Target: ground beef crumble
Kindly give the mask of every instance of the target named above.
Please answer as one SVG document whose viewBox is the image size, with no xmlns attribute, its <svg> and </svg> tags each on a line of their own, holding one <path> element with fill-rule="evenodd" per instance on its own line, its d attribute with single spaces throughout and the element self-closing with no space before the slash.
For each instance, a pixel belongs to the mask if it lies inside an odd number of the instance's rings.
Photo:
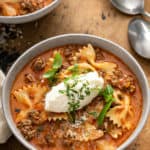
<svg viewBox="0 0 150 150">
<path fill-rule="evenodd" d="M 43 59 L 39 57 L 40 58 L 35 59 L 33 62 L 31 67 L 34 72 L 38 72 L 44 69 L 46 64 L 45 63 L 44 59 Z"/>
<path fill-rule="evenodd" d="M 46 116 L 45 118 L 44 113 L 39 112 L 41 111 L 35 110 L 31 110 L 28 114 L 28 118 L 31 120 L 33 124 L 39 125 L 45 122 L 46 120 Z"/>
<path fill-rule="evenodd" d="M 32 121 L 28 119 L 25 119 L 23 120 L 19 122 L 18 121 L 17 127 L 18 127 L 25 138 L 25 139 L 30 140 L 34 137 L 35 137 L 36 133 L 36 131 L 33 126 L 32 123 Z"/>
<path fill-rule="evenodd" d="M 21 15 L 22 15 L 33 12 L 44 7 L 45 6 L 45 2 L 44 1 L 46 0 L 21 0 L 20 4 L 21 8 L 22 12 L 21 10 Z"/>
<path fill-rule="evenodd" d="M 136 89 L 135 84 L 133 83 L 135 83 L 134 79 L 131 75 L 123 74 L 123 72 L 117 69 L 116 69 L 113 74 L 114 75 L 105 75 L 105 78 L 107 82 L 111 84 L 115 87 L 116 87 L 125 92 L 132 93 L 134 93 Z"/>
</svg>

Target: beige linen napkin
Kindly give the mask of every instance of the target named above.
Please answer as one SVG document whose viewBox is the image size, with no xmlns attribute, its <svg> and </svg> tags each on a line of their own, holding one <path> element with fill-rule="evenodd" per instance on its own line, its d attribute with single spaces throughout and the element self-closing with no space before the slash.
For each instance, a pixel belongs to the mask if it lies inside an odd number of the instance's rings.
<svg viewBox="0 0 150 150">
<path fill-rule="evenodd" d="M 0 71 L 0 144 L 5 143 L 10 136 L 11 136 L 11 132 L 8 126 L 3 113 L 1 101 L 1 93 L 2 95 L 1 91 L 2 87 L 2 83 L 5 77 L 1 70 Z"/>
</svg>

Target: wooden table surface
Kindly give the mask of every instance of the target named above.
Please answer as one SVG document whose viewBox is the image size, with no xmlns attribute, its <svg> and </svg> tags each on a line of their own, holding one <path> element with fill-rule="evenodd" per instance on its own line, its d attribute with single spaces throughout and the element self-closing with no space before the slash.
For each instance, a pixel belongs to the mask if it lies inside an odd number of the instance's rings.
<svg viewBox="0 0 150 150">
<path fill-rule="evenodd" d="M 109 0 L 62 0 L 61 4 L 50 14 L 39 20 L 35 22 L 30 23 L 16 26 L 22 30 L 22 38 L 19 38 L 11 42 L 11 45 L 15 47 L 19 53 L 21 53 L 34 44 L 40 41 L 49 37 L 61 34 L 68 33 L 80 33 L 93 34 L 113 41 L 119 44 L 126 49 L 136 58 L 143 68 L 145 72 L 150 84 L 150 60 L 143 59 L 137 55 L 129 45 L 127 33 L 129 21 L 134 17 L 128 16 L 121 13 L 112 7 Z M 150 150 L 150 116 L 144 128 L 141 133 L 135 141 L 126 150 Z M 6 144 L 0 145 L 0 150 L 24 150 L 26 149 L 12 136 Z M 146 9 L 150 11 L 150 0 L 146 0 Z"/>
</svg>

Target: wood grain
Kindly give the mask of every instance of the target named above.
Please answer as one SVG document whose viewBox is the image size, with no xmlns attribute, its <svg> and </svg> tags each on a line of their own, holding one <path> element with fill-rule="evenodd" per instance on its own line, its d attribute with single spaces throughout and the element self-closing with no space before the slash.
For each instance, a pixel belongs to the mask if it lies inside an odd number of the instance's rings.
<svg viewBox="0 0 150 150">
<path fill-rule="evenodd" d="M 49 37 L 61 34 L 68 33 L 80 33 L 93 34 L 113 41 L 125 48 L 136 58 L 143 68 L 145 72 L 150 84 L 150 60 L 143 59 L 137 55 L 129 45 L 127 33 L 129 21 L 134 17 L 132 16 L 128 16 L 121 13 L 112 7 L 109 0 L 62 0 L 62 2 L 52 13 L 48 15 L 36 22 L 20 25 L 19 26 L 23 31 L 23 38 L 15 41 L 18 48 L 21 52 L 25 51 L 29 47 L 38 42 Z M 149 143 L 150 135 L 150 116 L 144 128 L 141 133 L 133 143 L 126 150 L 150 150 L 150 141 Z M 0 150 L 25 150 L 25 148 L 12 136 L 6 144 L 0 146 Z M 150 11 L 150 0 L 146 0 L 146 9 Z M 140 17 L 139 15 L 135 17 Z"/>
</svg>

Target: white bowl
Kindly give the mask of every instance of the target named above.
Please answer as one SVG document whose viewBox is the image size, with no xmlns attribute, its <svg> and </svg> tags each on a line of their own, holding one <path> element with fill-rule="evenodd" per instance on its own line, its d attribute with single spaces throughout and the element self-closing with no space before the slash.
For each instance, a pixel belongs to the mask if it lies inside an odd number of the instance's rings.
<svg viewBox="0 0 150 150">
<path fill-rule="evenodd" d="M 13 24 L 20 24 L 29 22 L 34 21 L 42 17 L 50 12 L 59 4 L 61 0 L 53 0 L 53 2 L 48 5 L 47 6 L 40 9 L 32 13 L 26 14 L 27 15 L 12 16 L 0 16 L 0 23 Z"/>
<path fill-rule="evenodd" d="M 106 50 L 106 51 L 110 52 L 119 57 L 122 61 L 126 63 L 136 76 L 139 82 L 142 91 L 143 99 L 143 109 L 139 123 L 138 123 L 136 128 L 130 136 L 117 150 L 121 150 L 127 147 L 137 136 L 141 131 L 144 126 L 145 123 L 149 113 L 150 104 L 149 95 L 149 88 L 147 79 L 143 71 L 143 70 L 138 63 L 131 55 L 129 52 L 120 46 L 110 41 L 96 36 L 84 34 L 65 34 L 67 35 L 62 35 L 50 38 L 39 43 L 32 47 L 28 50 L 22 55 L 19 58 L 13 65 L 10 69 L 6 77 L 6 79 L 3 86 L 2 95 L 2 102 L 5 116 L 9 126 L 13 133 L 18 139 L 21 143 L 29 149 L 35 149 L 30 143 L 25 140 L 17 128 L 12 118 L 11 112 L 10 109 L 10 96 L 11 88 L 16 77 L 16 76 L 26 64 L 30 61 L 36 56 L 52 48 L 70 44 L 85 44 L 90 43 L 95 46 L 99 47 Z"/>
</svg>

